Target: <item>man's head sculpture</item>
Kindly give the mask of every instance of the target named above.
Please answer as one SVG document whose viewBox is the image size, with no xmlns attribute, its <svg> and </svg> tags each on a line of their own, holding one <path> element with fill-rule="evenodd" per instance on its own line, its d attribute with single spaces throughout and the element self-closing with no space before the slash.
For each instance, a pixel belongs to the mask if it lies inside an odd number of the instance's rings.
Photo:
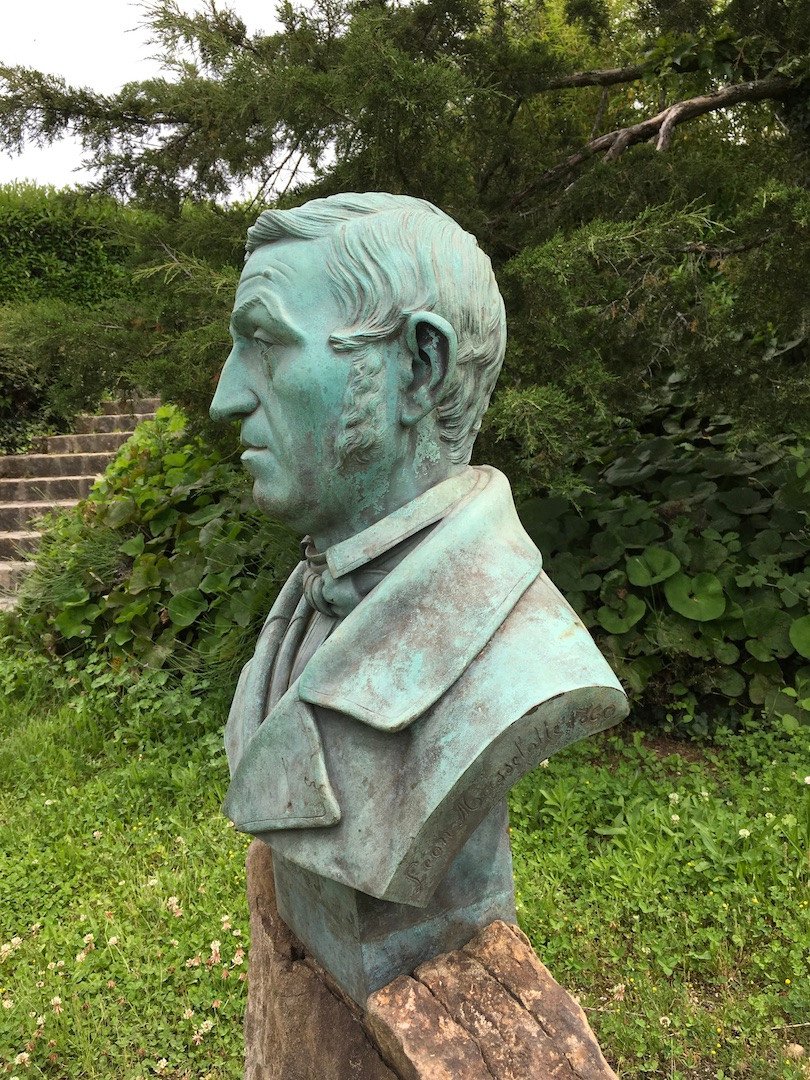
<svg viewBox="0 0 810 1080">
<path fill-rule="evenodd" d="M 231 324 L 234 343 L 210 409 L 215 418 L 240 420 L 244 463 L 254 478 L 254 499 L 272 516 L 307 536 L 302 558 L 273 605 L 236 690 L 224 736 L 232 778 L 224 808 L 234 824 L 272 847 L 278 912 L 356 1001 L 434 954 L 458 947 L 494 918 L 515 919 L 505 795 L 524 772 L 574 740 L 616 723 L 627 709 L 621 688 L 580 621 L 542 570 L 542 557 L 518 519 L 507 478 L 490 466 L 469 466 L 471 451 L 504 356 L 505 312 L 489 261 L 469 234 L 434 206 L 411 197 L 372 193 L 332 196 L 289 211 L 266 211 L 251 229 Z"/>
<path fill-rule="evenodd" d="M 355 532 L 466 465 L 503 360 L 506 332 L 504 306 L 489 261 L 473 237 L 432 204 L 407 196 L 371 193 L 331 196 L 294 209 L 264 211 L 248 233 L 247 256 L 232 317 L 234 344 L 210 411 L 216 419 L 242 419 L 242 440 L 249 447 L 242 460 L 255 477 L 254 495 L 262 508 L 326 546 Z"/>
</svg>

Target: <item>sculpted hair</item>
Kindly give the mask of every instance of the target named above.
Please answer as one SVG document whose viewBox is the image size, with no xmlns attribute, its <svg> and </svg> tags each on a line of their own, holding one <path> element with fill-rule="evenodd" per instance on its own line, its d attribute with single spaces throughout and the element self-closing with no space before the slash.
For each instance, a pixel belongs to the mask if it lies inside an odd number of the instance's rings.
<svg viewBox="0 0 810 1080">
<path fill-rule="evenodd" d="M 375 411 L 370 392 L 380 373 L 372 358 L 374 344 L 399 335 L 408 316 L 423 309 L 445 318 L 455 329 L 458 339 L 457 370 L 447 383 L 437 409 L 439 430 L 454 463 L 467 464 L 502 363 L 506 344 L 506 314 L 489 259 L 480 249 L 474 237 L 431 203 L 410 196 L 375 193 L 333 195 L 290 210 L 266 210 L 248 232 L 247 255 L 265 243 L 291 238 L 303 240 L 325 238 L 329 241 L 327 268 L 346 313 L 346 326 L 329 340 L 337 351 L 358 353 L 349 384 L 340 453 L 367 452 L 374 441 L 369 429 Z"/>
</svg>

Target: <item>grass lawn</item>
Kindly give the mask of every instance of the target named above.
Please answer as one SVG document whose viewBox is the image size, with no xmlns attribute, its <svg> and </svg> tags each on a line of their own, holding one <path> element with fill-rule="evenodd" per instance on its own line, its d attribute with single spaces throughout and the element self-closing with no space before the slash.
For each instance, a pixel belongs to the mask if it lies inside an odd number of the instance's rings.
<svg viewBox="0 0 810 1080">
<path fill-rule="evenodd" d="M 227 703 L 176 690 L 165 693 L 152 677 L 145 679 L 120 704 L 98 675 L 96 692 L 79 694 L 56 684 L 46 665 L 32 658 L 27 664 L 0 662 L 0 1075 L 63 1078 L 220 1078 L 241 1076 L 241 1019 L 246 992 L 247 922 L 243 890 L 243 859 L 247 844 L 218 813 L 227 775 L 218 735 Z M 622 1077 L 794 1080 L 809 1076 L 810 1027 L 808 869 L 810 822 L 808 733 L 750 729 L 703 750 L 652 740 L 628 730 L 574 747 L 524 779 L 512 795 L 513 843 L 521 925 L 554 975 L 581 1000 L 609 1059 Z"/>
</svg>

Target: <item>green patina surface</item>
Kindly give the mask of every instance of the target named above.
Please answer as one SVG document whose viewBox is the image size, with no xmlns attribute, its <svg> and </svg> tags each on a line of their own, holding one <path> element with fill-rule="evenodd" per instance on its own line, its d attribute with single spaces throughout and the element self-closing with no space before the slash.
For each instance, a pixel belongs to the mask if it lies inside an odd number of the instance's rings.
<svg viewBox="0 0 810 1080">
<path fill-rule="evenodd" d="M 252 230 L 232 318 L 233 346 L 211 407 L 213 417 L 240 421 L 244 464 L 254 478 L 254 498 L 268 513 L 308 537 L 307 554 L 277 600 L 237 689 L 225 734 L 232 777 L 225 809 L 238 828 L 263 838 L 277 854 L 276 877 L 286 919 L 356 1000 L 434 953 L 461 943 L 453 936 L 511 911 L 511 867 L 503 854 L 504 828 L 488 828 L 511 786 L 540 761 L 577 739 L 617 723 L 627 711 L 623 690 L 576 615 L 543 572 L 541 555 L 518 521 L 507 479 L 491 467 L 469 467 L 471 448 L 504 356 L 504 308 L 487 257 L 451 219 L 419 200 L 376 193 L 319 200 L 293 211 L 264 213 Z M 386 957 L 382 965 L 368 952 L 371 939 Z"/>
</svg>

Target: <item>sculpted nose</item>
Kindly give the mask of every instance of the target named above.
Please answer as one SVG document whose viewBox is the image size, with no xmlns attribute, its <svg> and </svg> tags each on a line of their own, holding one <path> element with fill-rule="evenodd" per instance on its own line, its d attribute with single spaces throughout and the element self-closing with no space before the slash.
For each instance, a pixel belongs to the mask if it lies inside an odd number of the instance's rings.
<svg viewBox="0 0 810 1080">
<path fill-rule="evenodd" d="M 209 416 L 216 421 L 235 420 L 251 414 L 260 402 L 251 387 L 246 366 L 238 357 L 235 348 L 229 356 L 220 376 L 216 391 L 209 409 Z"/>
</svg>

